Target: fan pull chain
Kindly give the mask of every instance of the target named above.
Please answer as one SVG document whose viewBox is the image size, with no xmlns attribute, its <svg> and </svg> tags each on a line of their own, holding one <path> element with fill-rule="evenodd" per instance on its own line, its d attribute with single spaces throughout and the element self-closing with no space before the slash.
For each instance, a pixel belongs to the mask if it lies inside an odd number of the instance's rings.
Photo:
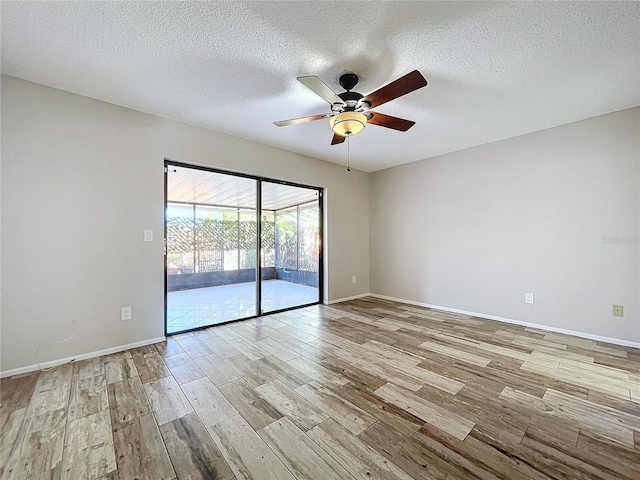
<svg viewBox="0 0 640 480">
<path fill-rule="evenodd" d="M 348 155 L 347 172 L 350 172 L 350 136 L 347 136 L 347 141 Z"/>
</svg>

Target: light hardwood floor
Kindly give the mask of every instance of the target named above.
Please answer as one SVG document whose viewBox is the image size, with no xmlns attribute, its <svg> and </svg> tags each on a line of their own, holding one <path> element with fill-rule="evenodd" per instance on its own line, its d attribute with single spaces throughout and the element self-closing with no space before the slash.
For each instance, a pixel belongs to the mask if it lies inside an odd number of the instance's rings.
<svg viewBox="0 0 640 480">
<path fill-rule="evenodd" d="M 3 479 L 51 478 L 78 479 L 325 479 L 636 479 L 640 478 L 640 350 L 371 298 L 327 306 L 316 306 L 177 336 L 162 343 L 60 367 L 50 371 L 2 379 L 0 462 Z"/>
</svg>

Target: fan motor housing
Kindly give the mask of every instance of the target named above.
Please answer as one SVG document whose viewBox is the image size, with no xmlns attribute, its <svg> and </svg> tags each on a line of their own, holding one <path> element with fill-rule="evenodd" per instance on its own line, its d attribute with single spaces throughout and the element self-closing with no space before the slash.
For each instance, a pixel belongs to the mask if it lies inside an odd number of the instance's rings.
<svg viewBox="0 0 640 480">
<path fill-rule="evenodd" d="M 357 102 L 364 97 L 360 93 L 348 91 L 338 94 L 338 96 L 346 103 L 347 103 L 351 101 L 353 102 Z"/>
<path fill-rule="evenodd" d="M 341 106 L 340 111 L 354 111 L 361 107 L 360 106 L 363 95 L 357 92 L 351 91 L 358 82 L 358 76 L 353 73 L 347 73 L 340 76 L 339 81 L 340 84 L 346 91 L 337 95 L 344 101 L 345 105 Z"/>
<path fill-rule="evenodd" d="M 346 109 L 355 109 L 358 104 L 358 102 L 365 96 L 360 93 L 356 92 L 346 92 L 338 94 L 338 95 L 344 102 L 347 106 Z"/>
</svg>

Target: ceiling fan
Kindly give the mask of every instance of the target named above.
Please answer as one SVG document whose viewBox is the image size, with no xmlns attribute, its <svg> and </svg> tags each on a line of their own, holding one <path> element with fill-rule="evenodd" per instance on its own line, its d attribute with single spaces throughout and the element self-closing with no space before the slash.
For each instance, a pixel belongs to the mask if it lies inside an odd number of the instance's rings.
<svg viewBox="0 0 640 480">
<path fill-rule="evenodd" d="M 362 131 L 367 123 L 406 132 L 415 122 L 371 111 L 371 109 L 423 87 L 427 85 L 427 81 L 417 69 L 365 96 L 352 90 L 358 84 L 358 75 L 351 73 L 342 74 L 339 79 L 339 83 L 346 91 L 338 95 L 317 76 L 301 76 L 296 79 L 331 105 L 331 113 L 321 114 L 275 122 L 273 124 L 279 127 L 330 118 L 330 124 L 334 134 L 331 145 L 342 143 L 346 137 L 354 135 Z"/>
</svg>

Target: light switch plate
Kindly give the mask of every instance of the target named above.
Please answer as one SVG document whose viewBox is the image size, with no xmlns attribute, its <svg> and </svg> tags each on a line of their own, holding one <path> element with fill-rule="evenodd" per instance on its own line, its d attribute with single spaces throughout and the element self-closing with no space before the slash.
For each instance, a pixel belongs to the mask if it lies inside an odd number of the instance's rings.
<svg viewBox="0 0 640 480">
<path fill-rule="evenodd" d="M 132 316 L 132 311 L 131 307 L 123 307 L 121 310 L 121 319 L 122 321 L 131 320 Z"/>
<path fill-rule="evenodd" d="M 525 303 L 530 304 L 534 304 L 534 294 L 532 293 L 525 293 Z"/>
<path fill-rule="evenodd" d="M 152 242 L 153 240 L 153 230 L 144 230 L 144 234 L 143 239 L 144 237 L 144 242 Z"/>
</svg>

